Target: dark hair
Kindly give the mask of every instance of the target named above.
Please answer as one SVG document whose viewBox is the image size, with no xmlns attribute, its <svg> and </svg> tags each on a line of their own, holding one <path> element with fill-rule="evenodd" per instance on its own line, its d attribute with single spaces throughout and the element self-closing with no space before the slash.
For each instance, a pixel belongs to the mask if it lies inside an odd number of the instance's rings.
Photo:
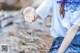
<svg viewBox="0 0 80 53">
<path fill-rule="evenodd" d="M 60 15 L 64 16 L 63 17 L 64 19 L 65 10 L 64 12 L 65 0 L 61 0 L 60 9 Z"/>
</svg>

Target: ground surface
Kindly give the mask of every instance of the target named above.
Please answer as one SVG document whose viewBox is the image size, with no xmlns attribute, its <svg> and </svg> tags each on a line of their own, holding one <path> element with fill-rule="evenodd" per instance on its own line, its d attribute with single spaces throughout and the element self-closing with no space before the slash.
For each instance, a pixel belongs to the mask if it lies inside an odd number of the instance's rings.
<svg viewBox="0 0 80 53">
<path fill-rule="evenodd" d="M 0 17 L 0 44 L 8 44 L 9 45 L 9 49 L 10 53 L 47 53 L 50 48 L 52 41 L 52 37 L 50 35 L 50 30 L 49 30 L 51 25 L 50 20 L 51 22 L 50 18 L 51 19 L 50 17 L 45 18 L 47 19 L 41 20 L 40 19 L 33 23 L 29 23 L 25 22 L 24 21 L 22 14 L 19 13 L 15 11 L 16 12 L 6 12 L 8 11 L 4 12 L 3 11 L 4 15 L 3 17 Z M 0 53 L 2 53 L 1 51 Z"/>
</svg>

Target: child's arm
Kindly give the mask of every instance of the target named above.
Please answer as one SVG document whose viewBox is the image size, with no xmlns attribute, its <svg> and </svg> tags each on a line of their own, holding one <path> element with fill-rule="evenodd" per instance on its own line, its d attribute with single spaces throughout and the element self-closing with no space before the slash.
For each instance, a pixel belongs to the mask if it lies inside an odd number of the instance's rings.
<svg viewBox="0 0 80 53">
<path fill-rule="evenodd" d="M 35 10 L 34 8 L 30 7 L 25 8 L 23 12 L 23 13 L 25 20 L 25 21 L 30 22 L 32 22 L 39 18 L 43 19 L 47 17 L 52 8 L 52 0 L 45 0 L 41 3 L 43 4 L 39 4 L 41 5 Z"/>
<path fill-rule="evenodd" d="M 67 31 L 67 33 L 60 47 L 58 51 L 58 53 L 64 53 L 67 48 L 75 36 L 75 35 L 79 28 L 79 27 L 80 26 L 74 25 Z"/>
</svg>

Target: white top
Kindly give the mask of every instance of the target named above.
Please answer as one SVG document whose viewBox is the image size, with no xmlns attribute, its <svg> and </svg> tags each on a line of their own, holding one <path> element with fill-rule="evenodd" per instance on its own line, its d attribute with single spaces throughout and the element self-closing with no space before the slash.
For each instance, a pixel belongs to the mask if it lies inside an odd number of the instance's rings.
<svg viewBox="0 0 80 53">
<path fill-rule="evenodd" d="M 62 21 L 62 17 L 60 15 L 60 4 L 56 2 L 61 0 L 44 0 L 44 1 L 36 10 L 37 14 L 43 19 L 50 13 L 48 12 L 52 12 L 53 15 L 52 16 L 51 31 L 51 34 L 54 38 L 62 36 L 63 38 L 66 34 L 66 33 L 71 26 L 71 25 L 76 24 L 74 25 L 79 25 L 80 27 L 80 11 L 78 10 L 74 12 L 69 11 L 71 10 L 65 11 L 65 17 Z M 80 33 L 79 32 L 79 34 L 80 34 Z"/>
</svg>

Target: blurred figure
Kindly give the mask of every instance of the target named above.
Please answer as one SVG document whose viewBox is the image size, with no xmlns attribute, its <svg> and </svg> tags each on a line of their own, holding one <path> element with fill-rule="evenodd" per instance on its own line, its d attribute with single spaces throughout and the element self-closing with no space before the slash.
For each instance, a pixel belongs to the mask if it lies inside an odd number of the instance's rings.
<svg viewBox="0 0 80 53">
<path fill-rule="evenodd" d="M 48 16 L 49 12 L 52 12 L 52 17 L 51 21 L 52 19 L 51 30 L 51 34 L 53 37 L 54 38 L 53 43 L 49 52 L 50 53 L 70 53 L 68 52 L 73 53 L 79 53 L 80 47 L 77 47 L 79 45 L 80 46 L 80 39 L 78 39 L 78 36 L 80 38 L 80 33 L 79 29 L 80 25 L 80 4 L 64 4 L 65 1 L 72 2 L 77 0 L 44 0 L 44 1 L 36 10 L 33 8 L 29 7 L 24 9 L 23 13 L 25 20 L 25 21 L 29 22 L 33 22 L 39 18 L 43 19 Z M 57 3 L 59 1 L 62 3 Z M 80 0 L 76 1 L 79 2 L 80 2 Z M 74 37 L 76 36 L 77 38 Z"/>
</svg>

